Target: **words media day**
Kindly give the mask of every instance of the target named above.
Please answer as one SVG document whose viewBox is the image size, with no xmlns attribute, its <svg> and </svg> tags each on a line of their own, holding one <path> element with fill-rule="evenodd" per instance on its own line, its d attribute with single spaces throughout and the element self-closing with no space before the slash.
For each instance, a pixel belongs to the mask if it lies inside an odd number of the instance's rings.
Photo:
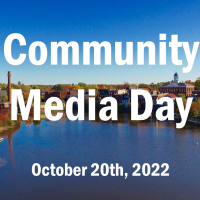
<svg viewBox="0 0 200 200">
<path fill-rule="evenodd" d="M 30 112 L 31 107 L 32 103 L 34 107 L 34 120 L 40 120 L 40 111 L 41 113 L 40 104 L 40 89 L 34 89 L 30 90 L 29 97 L 26 106 L 25 104 L 23 96 L 21 89 L 12 89 L 11 105 L 11 120 L 17 120 L 18 104 L 22 116 L 22 120 L 28 120 Z M 146 120 L 151 115 L 153 107 L 152 97 L 147 91 L 138 89 L 131 89 L 131 120 Z M 73 121 L 78 120 L 84 120 L 84 102 L 84 90 L 79 88 L 78 93 L 78 97 L 71 97 L 67 100 L 66 105 L 66 115 L 68 119 Z M 118 120 L 118 107 L 117 100 L 112 97 L 106 97 L 101 100 L 100 104 L 106 107 L 101 108 L 99 112 L 99 116 L 102 121 L 114 120 Z M 62 102 L 59 98 L 55 97 L 51 97 L 46 101 L 45 106 L 45 114 L 47 118 L 52 121 L 56 121 L 60 120 L 63 116 L 63 112 L 58 112 L 63 111 L 64 107 Z M 166 106 L 163 106 L 157 109 L 156 113 L 156 117 L 158 121 L 170 120 L 174 120 L 174 103 L 172 99 L 168 97 L 163 97 L 158 100 L 158 104 L 162 105 L 166 102 Z M 176 101 L 179 111 L 181 118 L 181 122 L 176 124 L 176 128 L 180 129 L 184 127 L 189 113 L 193 98 L 189 97 L 188 96 L 185 108 L 181 97 L 176 97 Z M 96 111 L 95 106 L 95 89 L 89 89 L 89 106 L 88 110 L 89 120 L 95 120 L 95 115 Z M 145 100 L 145 109 L 143 114 L 138 114 L 138 97 L 142 95 Z M 78 111 L 76 115 L 74 114 L 73 109 L 73 104 L 76 102 L 78 106 Z M 51 115 L 53 110 L 58 111 L 56 115 L 55 116 Z M 55 102 L 57 106 L 51 106 Z M 166 115 L 164 115 L 164 111 L 168 111 Z M 109 115 L 107 115 L 107 111 L 110 111 Z M 110 103 L 109 107 L 106 103 Z"/>
</svg>

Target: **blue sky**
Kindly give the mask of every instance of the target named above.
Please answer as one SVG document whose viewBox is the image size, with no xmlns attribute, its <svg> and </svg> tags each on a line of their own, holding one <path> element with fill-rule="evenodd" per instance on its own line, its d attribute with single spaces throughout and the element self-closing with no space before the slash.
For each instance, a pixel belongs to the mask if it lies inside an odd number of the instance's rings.
<svg viewBox="0 0 200 200">
<path fill-rule="evenodd" d="M 157 0 L 130 1 L 124 0 L 107 1 L 103 0 L 99 1 L 64 0 L 56 1 L 47 0 L 1 1 L 0 14 L 1 12 L 0 29 L 0 82 L 7 82 L 7 71 L 12 71 L 12 82 L 16 83 L 20 81 L 25 84 L 68 84 L 82 82 L 90 84 L 100 83 L 111 84 L 119 84 L 125 81 L 132 83 L 146 83 L 167 81 L 173 79 L 173 75 L 177 70 L 181 81 L 190 79 L 194 82 L 200 75 L 200 50 L 198 50 L 192 71 L 186 74 L 182 73 L 182 67 L 188 66 L 183 50 L 180 50 L 180 54 L 179 59 L 183 59 L 183 66 L 176 66 L 171 63 L 171 52 L 169 46 L 167 49 L 167 66 L 159 66 L 158 57 L 158 53 L 159 33 L 167 33 L 167 42 L 169 42 L 172 34 L 179 34 L 179 41 L 188 41 L 192 46 L 194 41 L 200 41 L 200 0 L 187 1 L 185 0 L 169 0 L 165 1 Z M 13 48 L 13 56 L 17 56 L 20 53 L 28 53 L 28 48 L 31 43 L 35 41 L 41 41 L 45 43 L 48 49 L 48 58 L 45 64 L 41 66 L 36 66 L 32 65 L 27 57 L 26 61 L 20 66 L 12 66 L 8 64 L 4 57 L 4 42 L 7 36 L 12 33 L 21 33 L 26 39 L 27 47 Z M 108 41 L 112 44 L 112 66 L 107 66 L 103 65 L 99 66 L 95 65 L 85 66 L 82 65 L 82 43 L 86 41 L 90 42 L 95 41 L 101 42 Z M 62 66 L 60 60 L 57 66 L 50 66 L 50 41 L 64 41 L 68 42 L 73 41 L 78 41 L 80 48 L 80 66 L 75 66 L 71 65 L 71 61 L 68 66 Z M 114 63 L 114 41 L 120 41 L 124 44 L 128 41 L 132 41 L 134 45 L 134 62 L 133 66 L 119 66 Z M 148 66 L 146 57 L 145 66 L 137 66 L 136 57 L 136 43 L 139 41 L 153 41 L 156 46 L 156 66 Z"/>
</svg>

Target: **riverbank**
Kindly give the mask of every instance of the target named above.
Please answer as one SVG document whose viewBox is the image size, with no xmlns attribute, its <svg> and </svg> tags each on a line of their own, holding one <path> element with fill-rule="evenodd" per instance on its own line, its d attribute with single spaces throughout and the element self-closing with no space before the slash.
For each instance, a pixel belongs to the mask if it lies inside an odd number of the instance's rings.
<svg viewBox="0 0 200 200">
<path fill-rule="evenodd" d="M 196 118 L 188 117 L 186 123 L 187 124 L 191 125 L 198 126 L 200 127 L 200 119 L 198 118 Z M 177 114 L 175 114 L 174 119 L 174 121 L 179 122 L 181 121 L 181 116 Z"/>
<path fill-rule="evenodd" d="M 1 110 L 0 111 L 0 132 L 2 132 L 6 130 L 12 129 L 18 127 L 20 127 L 22 122 L 23 122 L 21 115 L 21 114 L 18 113 L 18 119 L 16 121 L 12 121 L 11 118 L 11 110 L 9 109 L 3 109 Z M 26 123 L 29 122 L 33 122 L 33 118 L 30 117 L 28 121 L 24 122 Z"/>
</svg>

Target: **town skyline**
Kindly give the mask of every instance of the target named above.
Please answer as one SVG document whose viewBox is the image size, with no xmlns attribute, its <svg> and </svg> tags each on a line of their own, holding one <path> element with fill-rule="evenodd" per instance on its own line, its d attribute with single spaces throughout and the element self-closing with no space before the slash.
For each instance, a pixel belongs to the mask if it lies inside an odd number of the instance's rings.
<svg viewBox="0 0 200 200">
<path fill-rule="evenodd" d="M 35 82 L 27 83 L 23 81 L 23 78 L 19 80 L 18 79 L 15 74 L 15 73 L 12 72 L 12 73 L 14 76 L 12 80 L 13 85 L 14 84 L 18 84 L 20 82 L 21 84 L 28 85 L 47 85 L 45 86 L 52 85 L 59 85 L 57 84 L 66 85 L 76 85 L 79 83 L 84 83 L 90 85 L 96 85 L 100 84 L 111 85 L 120 85 L 125 83 L 134 84 L 138 84 L 136 85 L 142 84 L 146 84 L 150 85 L 152 83 L 156 84 L 161 83 L 166 83 L 174 80 L 172 74 L 177 73 L 177 71 L 175 71 L 171 74 L 171 78 L 169 77 L 163 77 L 163 80 L 160 76 L 160 80 L 162 81 L 157 82 L 153 79 L 149 80 L 150 82 L 140 80 L 139 82 L 133 81 L 129 81 L 125 80 L 121 82 L 107 82 L 107 83 L 103 81 L 96 82 L 94 83 L 86 81 L 85 82 L 80 80 L 76 82 L 77 81 L 73 81 L 70 83 L 69 81 L 63 82 L 59 82 L 59 81 L 55 83 L 49 83 L 52 81 L 50 81 L 46 83 L 39 83 Z M 191 79 L 189 75 L 189 73 L 184 81 L 179 74 L 179 82 L 184 82 L 190 80 L 193 82 L 194 82 L 200 77 L 198 76 L 197 75 L 195 79 Z M 4 75 L 1 76 L 5 78 L 0 78 L 0 82 L 1 84 L 5 84 L 7 83 L 7 79 Z M 7 70 L 6 73 L 8 72 Z M 13 80 L 14 78 L 14 82 Z"/>
</svg>

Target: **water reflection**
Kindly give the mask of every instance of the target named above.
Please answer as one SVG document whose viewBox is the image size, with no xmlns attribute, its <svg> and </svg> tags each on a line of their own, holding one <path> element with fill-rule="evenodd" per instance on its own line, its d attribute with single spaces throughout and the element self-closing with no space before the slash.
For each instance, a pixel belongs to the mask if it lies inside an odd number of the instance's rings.
<svg viewBox="0 0 200 200">
<path fill-rule="evenodd" d="M 11 164 L 12 164 L 12 166 L 14 165 L 13 152 L 12 138 L 15 133 L 20 129 L 20 127 L 17 127 L 13 128 L 6 130 L 2 130 L 4 131 L 0 132 L 0 136 L 4 138 L 7 138 L 8 140 L 9 155 Z M 3 159 L 2 161 L 4 166 L 6 163 Z M 5 143 L 5 140 L 4 141 Z"/>
<path fill-rule="evenodd" d="M 176 128 L 176 125 L 174 121 L 167 121 L 161 122 L 155 119 L 155 117 L 152 117 L 146 120 L 140 121 L 132 121 L 131 119 L 131 115 L 128 113 L 122 113 L 118 114 L 118 120 L 116 121 L 108 120 L 110 121 L 102 121 L 99 116 L 100 115 L 96 115 L 96 119 L 92 121 L 89 121 L 88 116 L 88 114 L 85 115 L 85 121 L 92 123 L 104 123 L 115 124 L 119 126 L 127 124 L 126 125 L 138 127 L 138 131 L 140 128 L 145 127 L 150 130 L 153 126 L 154 127 L 156 128 L 157 132 L 161 129 L 167 128 L 171 128 L 176 130 L 176 134 L 180 134 L 182 136 L 191 132 L 194 135 L 198 134 L 199 136 L 200 128 L 200 127 L 190 125 L 186 125 L 185 127 L 181 129 L 177 129 Z M 12 139 L 13 135 L 19 131 L 21 127 L 17 127 L 1 131 L 0 132 L 0 137 L 7 138 L 8 140 L 8 145 L 9 149 L 10 159 L 13 160 L 13 154 Z M 40 126 L 42 122 L 42 120 L 38 120 L 40 121 L 30 121 L 22 122 L 27 126 L 32 126 L 34 123 L 34 126 Z M 66 121 L 64 122 L 65 124 L 68 120 L 66 116 L 67 115 L 64 115 L 62 120 Z M 45 120 L 49 121 L 50 120 L 44 119 L 43 115 L 43 120 Z M 189 132 L 187 131 L 190 130 Z"/>
<path fill-rule="evenodd" d="M 1 199 L 12 199 L 14 192 L 16 195 L 16 199 L 29 199 L 30 195 L 34 199 L 66 199 L 66 195 L 70 199 L 92 199 L 134 199 L 148 199 L 162 199 L 163 195 L 167 199 L 171 199 L 175 196 L 180 200 L 184 194 L 186 199 L 197 199 L 199 196 L 199 181 L 200 177 L 199 170 L 200 160 L 199 156 L 200 150 L 196 144 L 197 140 L 200 139 L 199 128 L 195 127 L 187 126 L 183 129 L 175 129 L 175 122 L 160 122 L 153 118 L 143 121 L 131 121 L 130 114 L 119 114 L 118 121 L 113 121 L 103 122 L 97 115 L 95 121 L 89 121 L 87 114 L 84 121 L 71 121 L 66 118 L 61 119 L 57 122 L 51 122 L 47 120 L 23 123 L 21 127 L 4 131 L 0 133 L 0 138 L 3 136 L 4 140 L 0 145 L 0 149 L 3 149 L 0 154 L 0 166 L 1 168 L 0 181 L 4 183 L 1 188 Z M 142 163 L 147 162 L 151 163 L 154 162 L 161 163 L 166 162 L 170 164 L 170 177 L 149 177 L 129 178 L 126 180 L 116 177 L 90 177 L 88 173 L 86 177 L 33 177 L 31 171 L 31 167 L 33 163 L 39 163 L 43 166 L 48 166 L 53 163 L 58 166 L 62 166 L 66 162 L 74 166 L 90 166 L 93 162 L 102 163 L 120 163 L 130 175 L 132 172 L 131 164 L 135 162 Z M 9 192 L 12 187 L 13 193 Z"/>
<path fill-rule="evenodd" d="M 166 128 L 173 128 L 177 130 L 177 133 L 180 134 L 184 134 L 188 132 L 188 130 L 192 130 L 195 132 L 193 132 L 194 134 L 199 132 L 200 131 L 200 127 L 196 126 L 189 125 L 185 124 L 187 125 L 183 128 L 181 129 L 176 129 L 176 124 L 175 121 L 166 121 L 162 122 L 155 119 L 157 118 L 153 117 L 152 117 L 146 120 L 135 121 L 131 120 L 131 114 L 127 113 L 121 113 L 119 114 L 118 115 L 118 120 L 116 121 L 108 120 L 110 121 L 102 121 L 99 116 L 100 115 L 96 115 L 96 120 L 92 121 L 89 122 L 94 123 L 108 123 L 120 125 L 121 124 L 127 124 L 131 126 L 146 127 Z M 87 114 L 85 120 L 89 121 L 88 116 Z"/>
<path fill-rule="evenodd" d="M 6 160 L 0 158 L 0 167 L 1 167 L 5 166 L 7 162 L 6 161 Z"/>
</svg>

